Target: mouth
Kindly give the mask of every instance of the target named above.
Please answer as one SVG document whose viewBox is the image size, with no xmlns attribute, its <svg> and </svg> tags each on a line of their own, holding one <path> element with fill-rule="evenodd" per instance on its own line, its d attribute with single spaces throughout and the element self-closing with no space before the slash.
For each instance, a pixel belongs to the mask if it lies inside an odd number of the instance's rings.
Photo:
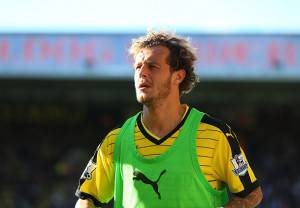
<svg viewBox="0 0 300 208">
<path fill-rule="evenodd" d="M 142 83 L 138 85 L 138 89 L 142 89 L 140 90 L 145 89 L 146 89 L 150 87 L 150 85 L 146 83 Z"/>
</svg>

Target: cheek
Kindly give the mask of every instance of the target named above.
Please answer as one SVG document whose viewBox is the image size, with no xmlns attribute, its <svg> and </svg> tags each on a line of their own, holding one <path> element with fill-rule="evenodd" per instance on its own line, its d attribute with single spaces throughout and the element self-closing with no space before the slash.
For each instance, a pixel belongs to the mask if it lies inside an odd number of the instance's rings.
<svg viewBox="0 0 300 208">
<path fill-rule="evenodd" d="M 138 77 L 137 73 L 134 73 L 134 82 L 135 86 L 137 86 L 138 78 Z"/>
</svg>

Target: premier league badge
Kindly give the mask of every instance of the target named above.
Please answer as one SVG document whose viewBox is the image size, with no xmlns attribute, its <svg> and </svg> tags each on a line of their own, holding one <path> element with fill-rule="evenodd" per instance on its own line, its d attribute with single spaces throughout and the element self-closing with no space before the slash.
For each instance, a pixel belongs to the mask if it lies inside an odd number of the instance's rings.
<svg viewBox="0 0 300 208">
<path fill-rule="evenodd" d="M 96 168 L 96 164 L 91 161 L 93 160 L 90 160 L 88 164 L 81 177 L 81 178 L 90 180 L 92 177 L 92 173 Z"/>
<path fill-rule="evenodd" d="M 235 155 L 233 159 L 230 160 L 234 167 L 233 172 L 236 176 L 244 176 L 246 174 L 248 167 L 248 165 L 242 154 L 238 154 L 240 155 Z"/>
</svg>

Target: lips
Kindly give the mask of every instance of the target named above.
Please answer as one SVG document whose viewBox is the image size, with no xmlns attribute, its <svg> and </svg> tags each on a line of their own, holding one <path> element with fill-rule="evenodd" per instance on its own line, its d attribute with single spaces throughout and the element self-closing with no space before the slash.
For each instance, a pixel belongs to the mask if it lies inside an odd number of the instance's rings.
<svg viewBox="0 0 300 208">
<path fill-rule="evenodd" d="M 151 84 L 145 80 L 141 80 L 139 84 L 138 83 L 138 88 L 141 89 L 143 89 L 151 87 Z"/>
<path fill-rule="evenodd" d="M 150 87 L 150 85 L 146 83 L 141 83 L 143 84 L 139 84 L 138 87 L 139 88 L 146 88 Z"/>
</svg>

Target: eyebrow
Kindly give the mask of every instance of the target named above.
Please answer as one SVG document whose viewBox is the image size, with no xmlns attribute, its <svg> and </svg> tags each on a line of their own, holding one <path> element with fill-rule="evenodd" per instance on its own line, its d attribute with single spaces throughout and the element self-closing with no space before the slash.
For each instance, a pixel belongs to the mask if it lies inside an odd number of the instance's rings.
<svg viewBox="0 0 300 208">
<path fill-rule="evenodd" d="M 160 66 L 160 64 L 154 61 L 150 60 L 146 60 L 145 62 L 146 64 L 150 64 Z M 138 61 L 134 62 L 133 66 L 134 65 L 135 66 L 143 62 L 144 61 L 139 60 L 141 61 Z"/>
<path fill-rule="evenodd" d="M 149 60 L 148 62 L 147 60 L 145 61 L 148 65 L 149 64 L 159 65 L 160 64 L 154 61 Z"/>
</svg>

